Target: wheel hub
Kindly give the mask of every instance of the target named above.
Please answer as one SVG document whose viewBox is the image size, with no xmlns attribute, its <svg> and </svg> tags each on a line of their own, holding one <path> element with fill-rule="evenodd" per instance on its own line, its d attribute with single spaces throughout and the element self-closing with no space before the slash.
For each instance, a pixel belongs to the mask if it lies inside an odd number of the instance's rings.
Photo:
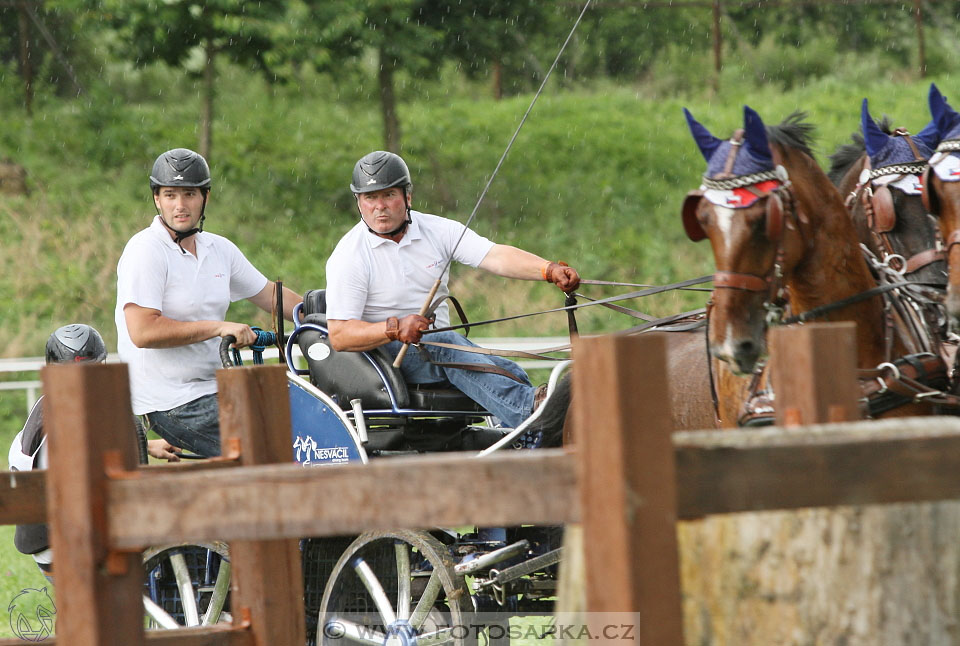
<svg viewBox="0 0 960 646">
<path fill-rule="evenodd" d="M 415 631 L 411 625 L 405 620 L 395 620 L 387 629 L 387 636 L 385 642 L 385 646 L 416 646 L 417 640 Z"/>
</svg>

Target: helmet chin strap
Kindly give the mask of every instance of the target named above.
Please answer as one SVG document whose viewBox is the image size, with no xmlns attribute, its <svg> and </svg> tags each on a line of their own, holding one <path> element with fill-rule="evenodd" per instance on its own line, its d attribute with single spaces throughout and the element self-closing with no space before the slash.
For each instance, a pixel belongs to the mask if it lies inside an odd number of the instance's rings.
<svg viewBox="0 0 960 646">
<path fill-rule="evenodd" d="M 205 218 L 205 207 L 208 195 L 204 192 L 200 219 L 197 226 L 185 232 L 181 232 L 174 229 L 166 222 L 157 207 L 157 214 L 161 216 L 161 222 L 170 232 L 174 234 L 174 240 L 183 254 L 189 253 L 183 248 L 182 243 L 183 240 L 203 231 L 203 225 Z"/>
</svg>

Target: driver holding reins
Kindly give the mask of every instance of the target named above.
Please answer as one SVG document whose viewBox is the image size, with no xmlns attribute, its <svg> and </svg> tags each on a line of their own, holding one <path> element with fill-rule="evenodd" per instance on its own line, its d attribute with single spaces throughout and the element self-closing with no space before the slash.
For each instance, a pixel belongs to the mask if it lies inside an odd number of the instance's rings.
<svg viewBox="0 0 960 646">
<path fill-rule="evenodd" d="M 576 290 L 580 280 L 577 270 L 512 246 L 495 244 L 456 221 L 412 210 L 412 183 L 407 164 L 396 154 L 377 150 L 363 157 L 355 164 L 350 187 L 355 196 L 361 220 L 341 239 L 326 265 L 326 310 L 330 341 L 335 350 L 361 351 L 383 346 L 395 358 L 404 343 L 419 344 L 424 331 L 432 325 L 449 326 L 448 304 L 444 302 L 434 311 L 435 320 L 418 314 L 438 278 L 442 281 L 434 301 L 447 295 L 448 258 L 504 277 L 555 283 L 564 293 Z M 534 388 L 525 372 L 515 363 L 502 357 L 472 353 L 468 351 L 434 346 L 410 350 L 399 367 L 406 382 L 416 384 L 451 384 L 498 418 L 505 426 L 515 428 L 529 416 L 546 393 L 545 387 Z M 430 333 L 429 341 L 476 347 L 472 342 L 454 331 Z M 436 364 L 475 364 L 478 370 Z"/>
<path fill-rule="evenodd" d="M 191 150 L 180 148 L 166 151 L 155 160 L 149 180 L 157 213 L 150 226 L 131 237 L 118 263 L 117 302 L 115 313 L 120 358 L 129 365 L 130 386 L 134 413 L 145 417 L 149 427 L 169 442 L 206 458 L 220 454 L 219 414 L 215 373 L 221 366 L 219 351 L 220 337 L 234 336 L 234 347 L 247 347 L 256 341 L 256 334 L 247 324 L 224 321 L 230 303 L 245 298 L 267 312 L 272 312 L 275 285 L 249 262 L 235 244 L 222 236 L 202 230 L 211 187 L 211 175 L 206 159 Z M 292 321 L 292 308 L 303 299 L 285 287 L 283 292 L 284 316 Z"/>
</svg>

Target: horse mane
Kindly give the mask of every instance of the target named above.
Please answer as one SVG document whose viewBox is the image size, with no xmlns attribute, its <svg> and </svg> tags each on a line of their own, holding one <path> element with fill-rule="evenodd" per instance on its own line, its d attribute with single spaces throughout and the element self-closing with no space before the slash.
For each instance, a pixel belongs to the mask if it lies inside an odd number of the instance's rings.
<svg viewBox="0 0 960 646">
<path fill-rule="evenodd" d="M 790 114 L 779 124 L 766 127 L 767 136 L 770 141 L 782 148 L 787 148 L 800 151 L 812 158 L 815 158 L 812 148 L 815 127 L 806 120 L 808 116 L 806 112 L 798 110 Z"/>
<path fill-rule="evenodd" d="M 859 130 L 851 134 L 851 143 L 841 144 L 829 158 L 831 164 L 828 173 L 829 178 L 835 185 L 839 185 L 849 170 L 866 152 L 865 142 L 862 134 Z M 888 116 L 884 115 L 879 125 L 882 131 L 888 135 L 892 134 L 891 120 Z"/>
</svg>

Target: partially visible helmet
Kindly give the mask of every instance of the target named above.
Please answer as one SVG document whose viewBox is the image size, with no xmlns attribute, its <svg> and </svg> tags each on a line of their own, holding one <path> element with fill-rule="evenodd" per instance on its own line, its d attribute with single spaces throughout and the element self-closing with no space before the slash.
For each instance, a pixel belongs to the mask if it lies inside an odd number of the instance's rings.
<svg viewBox="0 0 960 646">
<path fill-rule="evenodd" d="M 408 190 L 412 188 L 412 183 L 407 165 L 402 158 L 392 152 L 376 151 L 363 156 L 356 164 L 352 176 L 351 191 L 356 194 L 367 193 L 398 186 Z"/>
<path fill-rule="evenodd" d="M 207 189 L 211 188 L 211 177 L 209 167 L 205 159 L 197 153 L 191 150 L 183 148 L 176 148 L 168 151 L 160 155 L 155 161 L 149 178 L 151 190 L 166 186 L 181 187 L 194 187 Z"/>
<path fill-rule="evenodd" d="M 108 355 L 105 344 L 100 334 L 91 326 L 83 324 L 69 324 L 58 329 L 50 336 L 46 344 L 46 363 L 97 362 L 104 361 Z"/>
</svg>

